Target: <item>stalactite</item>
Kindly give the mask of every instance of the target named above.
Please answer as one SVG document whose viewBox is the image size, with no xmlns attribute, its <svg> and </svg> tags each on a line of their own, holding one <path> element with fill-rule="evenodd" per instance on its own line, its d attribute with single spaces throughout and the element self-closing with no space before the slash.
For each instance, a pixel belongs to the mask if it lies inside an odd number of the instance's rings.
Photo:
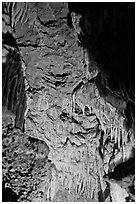
<svg viewBox="0 0 137 204">
<path fill-rule="evenodd" d="M 113 138 L 113 125 L 111 124 L 110 134 L 111 136 L 111 142 Z"/>
<path fill-rule="evenodd" d="M 121 147 L 121 143 L 120 145 L 121 139 L 120 128 L 117 128 L 118 141 L 118 147 L 119 151 Z"/>
<path fill-rule="evenodd" d="M 117 144 L 117 138 L 118 140 L 117 136 L 118 137 L 117 135 L 117 130 L 116 132 L 117 128 L 114 127 L 113 129 L 115 130 L 113 130 L 114 132 L 115 144 Z"/>
</svg>

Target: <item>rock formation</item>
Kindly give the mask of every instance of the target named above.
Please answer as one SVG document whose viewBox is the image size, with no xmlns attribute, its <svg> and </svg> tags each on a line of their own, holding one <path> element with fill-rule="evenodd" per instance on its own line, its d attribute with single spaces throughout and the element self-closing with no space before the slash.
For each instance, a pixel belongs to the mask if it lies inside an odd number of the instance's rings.
<svg viewBox="0 0 137 204">
<path fill-rule="evenodd" d="M 3 2 L 2 9 L 2 76 L 2 156 L 3 201 L 25 201 L 33 202 L 37 201 L 66 202 L 118 202 L 135 201 L 135 134 L 134 126 L 135 122 L 135 32 L 135 3 L 97 3 L 37 2 Z"/>
</svg>

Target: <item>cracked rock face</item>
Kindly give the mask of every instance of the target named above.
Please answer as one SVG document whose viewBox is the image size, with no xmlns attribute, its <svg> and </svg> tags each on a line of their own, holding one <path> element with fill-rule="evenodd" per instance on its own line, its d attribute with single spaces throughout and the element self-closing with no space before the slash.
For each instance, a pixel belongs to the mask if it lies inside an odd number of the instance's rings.
<svg viewBox="0 0 137 204">
<path fill-rule="evenodd" d="M 5 2 L 2 4 L 3 20 L 2 35 L 3 39 L 2 50 L 2 77 L 2 138 L 3 196 L 3 201 L 42 202 L 118 202 L 135 201 L 135 129 L 135 112 L 135 94 L 134 37 L 134 21 L 135 7 L 134 3 L 90 3 L 36 2 Z"/>
</svg>

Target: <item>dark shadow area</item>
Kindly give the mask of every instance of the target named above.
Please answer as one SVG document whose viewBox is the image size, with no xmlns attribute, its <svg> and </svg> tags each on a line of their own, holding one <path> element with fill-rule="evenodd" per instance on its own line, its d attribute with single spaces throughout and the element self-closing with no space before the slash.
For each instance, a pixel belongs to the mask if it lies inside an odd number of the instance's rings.
<svg viewBox="0 0 137 204">
<path fill-rule="evenodd" d="M 131 186 L 129 186 L 129 191 L 130 189 L 131 194 L 135 195 L 135 186 L 133 185 Z"/>
<path fill-rule="evenodd" d="M 2 182 L 2 202 L 17 202 L 19 197 L 20 196 L 16 195 L 17 194 L 13 192 L 12 189 L 7 187 L 8 188 L 5 188 L 5 184 L 6 183 Z"/>
<path fill-rule="evenodd" d="M 107 175 L 109 179 L 121 180 L 125 177 L 132 175 L 136 174 L 135 173 L 135 158 L 130 158 L 128 161 L 124 162 L 123 162 L 119 164 L 114 168 L 114 172 L 112 172 Z"/>
<path fill-rule="evenodd" d="M 19 51 L 16 40 L 11 33 L 7 32 L 8 33 L 2 33 L 2 42 L 4 45 L 8 45 L 12 47 L 17 49 Z"/>
<path fill-rule="evenodd" d="M 73 3 L 69 3 L 69 7 L 70 13 L 75 12 L 81 14 L 82 18 L 80 24 L 83 32 L 81 34 L 80 39 L 82 39 L 82 46 L 88 50 L 89 56 L 90 58 L 95 60 L 102 74 L 102 76 L 105 75 L 105 80 L 107 80 L 107 84 L 112 90 L 116 91 L 120 89 L 127 92 L 130 98 L 134 101 L 134 94 L 128 93 L 132 91 L 135 92 L 135 3 L 130 2 L 108 2 L 104 2 L 100 3 L 90 2 L 86 3 L 82 2 L 75 3 L 71 2 Z M 71 26 L 71 22 L 69 19 L 69 23 Z"/>
<path fill-rule="evenodd" d="M 103 193 L 101 189 L 98 193 L 98 198 L 99 202 L 105 202 L 104 194 Z"/>
</svg>

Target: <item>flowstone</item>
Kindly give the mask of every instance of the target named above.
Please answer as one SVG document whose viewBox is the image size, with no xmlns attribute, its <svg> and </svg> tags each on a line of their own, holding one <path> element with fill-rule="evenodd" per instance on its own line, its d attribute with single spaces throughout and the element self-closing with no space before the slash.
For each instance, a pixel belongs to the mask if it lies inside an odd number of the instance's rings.
<svg viewBox="0 0 137 204">
<path fill-rule="evenodd" d="M 128 200 L 134 201 L 134 164 L 131 169 L 119 178 L 117 176 L 117 172 L 121 165 L 125 165 L 134 162 L 135 152 L 134 117 L 134 101 L 132 85 L 128 89 L 123 80 L 120 84 L 118 81 L 118 90 L 111 80 L 111 73 L 107 72 L 108 65 L 104 56 L 103 47 L 105 41 L 107 48 L 109 44 L 106 40 L 107 32 L 107 27 L 112 35 L 111 17 L 109 16 L 110 4 L 104 5 L 99 9 L 97 4 L 83 4 L 60 2 L 3 2 L 3 68 L 2 72 L 3 76 L 2 86 L 3 90 L 3 110 L 2 114 L 3 146 L 3 201 L 7 199 L 6 194 L 10 188 L 12 196 L 8 197 L 8 201 L 51 202 L 106 202 L 115 201 L 124 202 Z M 122 14 L 117 6 L 113 5 L 112 9 L 114 16 L 112 16 L 113 23 L 116 27 L 116 33 L 113 37 L 117 39 L 117 19 L 116 14 L 120 15 L 123 21 L 125 13 L 125 7 L 121 7 L 123 12 Z M 111 56 L 106 60 L 111 64 Z M 112 55 L 114 50 L 110 50 Z M 99 58 L 101 54 L 104 58 Z M 100 46 L 98 43 L 99 38 Z"/>
</svg>

